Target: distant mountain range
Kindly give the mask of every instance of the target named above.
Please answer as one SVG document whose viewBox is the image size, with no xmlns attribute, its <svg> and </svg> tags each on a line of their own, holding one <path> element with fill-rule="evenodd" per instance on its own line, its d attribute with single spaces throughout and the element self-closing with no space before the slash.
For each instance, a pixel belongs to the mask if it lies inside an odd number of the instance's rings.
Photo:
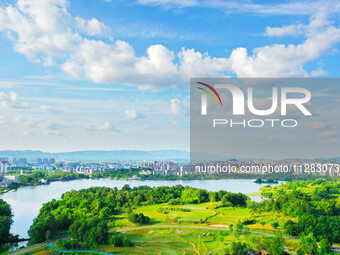
<svg viewBox="0 0 340 255">
<path fill-rule="evenodd" d="M 67 152 L 54 153 L 44 152 L 37 150 L 4 150 L 0 152 L 0 158 L 8 157 L 10 161 L 13 158 L 26 158 L 29 160 L 33 160 L 36 158 L 54 158 L 57 160 L 82 161 L 140 161 L 145 160 L 149 161 L 151 160 L 174 161 L 189 161 L 190 157 L 190 153 L 186 151 L 178 150 L 157 150 L 151 151 L 129 150 L 114 150 L 110 151 L 98 150 L 81 151 Z"/>
</svg>

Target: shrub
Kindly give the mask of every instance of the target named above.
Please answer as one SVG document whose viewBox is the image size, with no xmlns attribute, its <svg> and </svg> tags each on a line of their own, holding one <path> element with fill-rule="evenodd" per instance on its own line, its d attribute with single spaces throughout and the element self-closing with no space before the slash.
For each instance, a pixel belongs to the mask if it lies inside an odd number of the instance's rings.
<svg viewBox="0 0 340 255">
<path fill-rule="evenodd" d="M 110 240 L 110 244 L 116 247 L 130 247 L 132 246 L 132 242 L 124 235 L 122 234 L 119 234 L 111 236 Z"/>
<path fill-rule="evenodd" d="M 137 213 L 133 213 L 129 215 L 128 218 L 132 223 L 148 224 L 150 223 L 150 219 L 147 215 L 146 217 L 143 213 L 135 214 Z"/>
<path fill-rule="evenodd" d="M 243 221 L 243 225 L 249 225 L 257 223 L 256 222 L 256 220 L 254 219 L 246 219 Z"/>
</svg>

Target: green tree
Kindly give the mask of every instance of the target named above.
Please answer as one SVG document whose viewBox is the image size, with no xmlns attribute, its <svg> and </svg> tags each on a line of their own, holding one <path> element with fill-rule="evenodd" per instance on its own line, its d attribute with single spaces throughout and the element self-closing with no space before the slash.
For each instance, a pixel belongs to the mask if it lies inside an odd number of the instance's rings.
<svg viewBox="0 0 340 255">
<path fill-rule="evenodd" d="M 332 251 L 332 244 L 328 241 L 330 240 L 325 239 L 322 239 L 320 242 L 320 248 L 318 248 L 318 254 L 322 255 L 326 255 L 331 253 Z"/>
<path fill-rule="evenodd" d="M 11 239 L 10 229 L 11 225 L 13 222 L 12 217 L 13 217 L 10 205 L 4 201 L 5 200 L 0 199 L 0 252 L 6 249 L 7 247 L 6 243 Z"/>
<path fill-rule="evenodd" d="M 317 254 L 317 246 L 316 239 L 313 233 L 311 233 L 306 236 L 303 234 L 301 235 L 300 240 L 300 250 L 305 254 Z"/>
<path fill-rule="evenodd" d="M 245 253 L 246 247 L 247 249 L 246 243 L 239 242 L 233 241 L 230 246 L 230 254 L 233 255 L 244 255 Z"/>
</svg>

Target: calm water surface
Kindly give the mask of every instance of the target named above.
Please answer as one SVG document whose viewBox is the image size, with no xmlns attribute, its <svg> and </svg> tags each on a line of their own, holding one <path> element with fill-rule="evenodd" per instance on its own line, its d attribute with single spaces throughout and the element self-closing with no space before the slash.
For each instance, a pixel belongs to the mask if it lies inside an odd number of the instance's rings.
<svg viewBox="0 0 340 255">
<path fill-rule="evenodd" d="M 65 182 L 53 182 L 48 185 L 42 185 L 31 187 L 20 188 L 20 189 L 0 195 L 0 197 L 11 205 L 14 216 L 14 222 L 11 228 L 11 234 L 18 235 L 22 238 L 29 237 L 27 232 L 33 220 L 38 214 L 42 204 L 54 199 L 60 199 L 62 194 L 71 190 L 78 190 L 88 188 L 94 186 L 103 186 L 112 188 L 116 187 L 119 189 L 128 184 L 132 187 L 144 185 L 147 185 L 151 187 L 162 186 L 173 186 L 179 184 L 192 187 L 205 189 L 209 191 L 213 191 L 224 190 L 234 192 L 240 192 L 245 194 L 259 191 L 260 188 L 267 184 L 255 184 L 253 179 L 234 179 L 212 180 L 178 180 L 174 181 L 158 180 L 150 180 L 146 181 L 136 180 L 94 179 L 83 179 Z M 262 199 L 259 197 L 251 197 L 253 200 L 258 201 Z"/>
</svg>

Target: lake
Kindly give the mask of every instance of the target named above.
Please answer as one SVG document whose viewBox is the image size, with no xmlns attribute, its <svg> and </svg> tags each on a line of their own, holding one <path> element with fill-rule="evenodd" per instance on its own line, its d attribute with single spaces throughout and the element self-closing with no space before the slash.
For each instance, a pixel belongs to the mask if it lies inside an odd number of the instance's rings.
<svg viewBox="0 0 340 255">
<path fill-rule="evenodd" d="M 62 194 L 71 190 L 78 190 L 88 188 L 94 186 L 103 186 L 112 188 L 116 187 L 119 189 L 128 184 L 132 187 L 144 185 L 147 185 L 151 187 L 162 186 L 173 186 L 179 184 L 192 187 L 205 189 L 209 191 L 213 191 L 224 190 L 237 193 L 240 192 L 245 194 L 259 191 L 259 189 L 268 184 L 258 184 L 254 183 L 254 179 L 231 179 L 209 180 L 176 180 L 172 181 L 162 180 L 148 180 L 144 181 L 138 180 L 117 180 L 108 178 L 106 179 L 82 179 L 64 182 L 53 182 L 48 185 L 41 185 L 21 188 L 17 190 L 0 195 L 0 197 L 11 205 L 14 216 L 14 222 L 11 228 L 11 233 L 20 236 L 20 238 L 28 238 L 28 233 L 27 232 L 34 219 L 38 214 L 42 204 L 54 199 L 60 199 Z M 255 201 L 260 201 L 261 197 L 250 197 Z"/>
</svg>

